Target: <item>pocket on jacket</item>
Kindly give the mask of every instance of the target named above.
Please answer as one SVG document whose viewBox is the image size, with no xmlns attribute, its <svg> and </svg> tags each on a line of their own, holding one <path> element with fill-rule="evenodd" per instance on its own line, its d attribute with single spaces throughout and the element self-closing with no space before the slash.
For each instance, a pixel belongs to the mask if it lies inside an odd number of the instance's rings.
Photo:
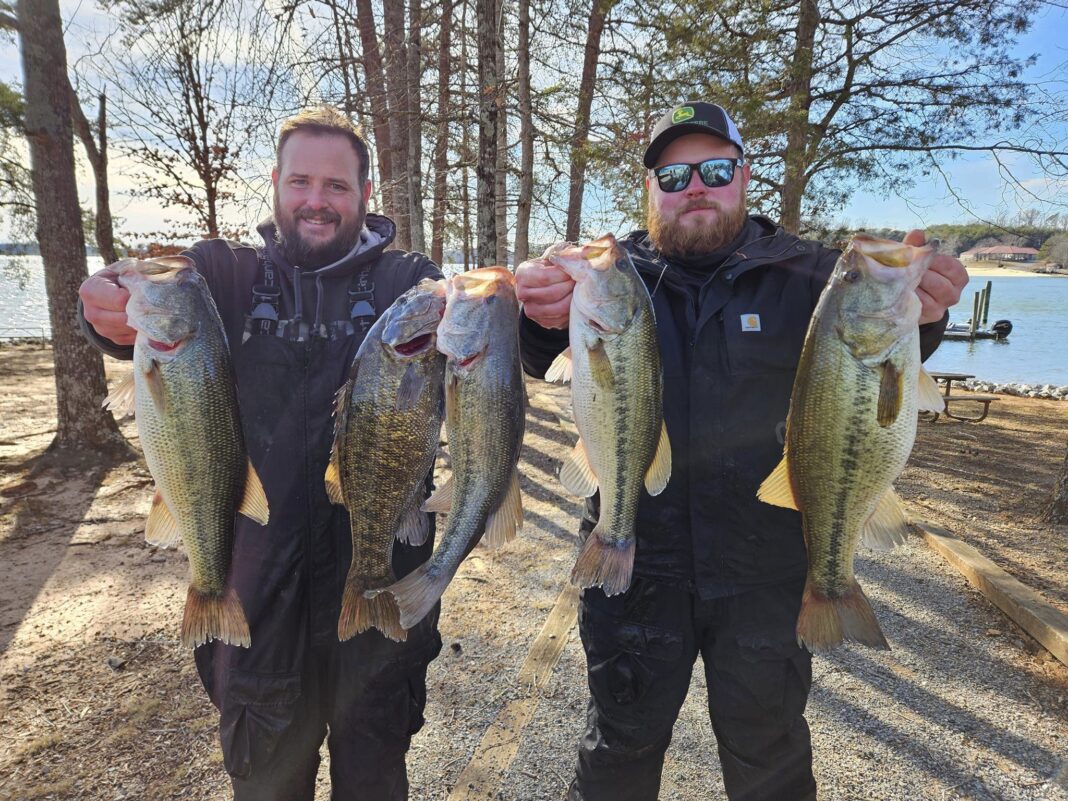
<svg viewBox="0 0 1068 801">
<path fill-rule="evenodd" d="M 220 717 L 220 736 L 225 768 L 230 775 L 239 778 L 247 778 L 253 769 L 269 763 L 285 731 L 293 725 L 301 700 L 301 681 L 299 673 L 265 675 L 231 668 L 228 679 Z"/>
</svg>

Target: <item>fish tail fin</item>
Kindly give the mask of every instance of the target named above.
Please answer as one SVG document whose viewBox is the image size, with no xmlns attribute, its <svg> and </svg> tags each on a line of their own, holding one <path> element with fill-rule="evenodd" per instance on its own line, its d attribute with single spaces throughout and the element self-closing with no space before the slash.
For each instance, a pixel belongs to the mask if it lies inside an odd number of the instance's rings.
<svg viewBox="0 0 1068 801">
<path fill-rule="evenodd" d="M 383 635 L 396 642 L 404 642 L 407 637 L 407 632 L 400 624 L 400 613 L 396 601 L 390 593 L 379 591 L 368 597 L 365 593 L 366 588 L 361 581 L 353 580 L 351 575 L 347 580 L 344 588 L 338 626 L 339 641 L 345 641 L 373 627 L 379 630 Z"/>
<path fill-rule="evenodd" d="M 849 589 L 839 597 L 832 598 L 818 590 L 810 583 L 806 583 L 797 624 L 798 641 L 814 652 L 827 651 L 841 644 L 843 640 L 849 640 L 882 650 L 890 649 L 867 598 L 859 584 L 854 579 Z"/>
<path fill-rule="evenodd" d="M 425 563 L 415 570 L 386 589 L 395 598 L 400 614 L 400 625 L 405 629 L 410 629 L 423 619 L 441 597 L 451 578 L 451 574 L 444 571 L 433 570 Z"/>
<path fill-rule="evenodd" d="M 249 627 L 240 601 L 233 588 L 228 587 L 222 595 L 211 595 L 191 585 L 188 590 L 181 631 L 182 646 L 193 648 L 213 640 L 219 640 L 230 645 L 249 647 L 251 642 Z"/>
<path fill-rule="evenodd" d="M 606 542 L 603 538 L 598 524 L 588 538 L 571 573 L 571 583 L 580 588 L 600 586 L 606 595 L 614 595 L 623 592 L 629 588 L 633 569 L 635 542 L 632 537 L 617 543 Z"/>
</svg>

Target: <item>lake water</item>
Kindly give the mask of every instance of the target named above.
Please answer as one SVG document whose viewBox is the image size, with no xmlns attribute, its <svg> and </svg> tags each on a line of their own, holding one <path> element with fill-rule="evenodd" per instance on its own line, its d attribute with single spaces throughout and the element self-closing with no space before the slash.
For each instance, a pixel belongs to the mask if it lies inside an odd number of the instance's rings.
<svg viewBox="0 0 1068 801">
<path fill-rule="evenodd" d="M 971 315 L 973 294 L 984 286 L 987 280 L 992 281 L 991 300 L 988 321 L 1007 319 L 1013 322 L 1013 331 L 1007 341 L 944 342 L 927 363 L 929 368 L 941 371 L 970 373 L 986 381 L 1068 385 L 1068 278 L 1055 276 L 1000 276 L 989 279 L 975 276 L 966 289 L 960 305 L 951 310 L 951 322 L 965 322 Z M 7 258 L 0 257 L 0 339 L 48 335 L 50 330 L 42 264 L 39 256 L 19 259 L 23 266 L 22 271 L 12 269 Z M 89 257 L 90 273 L 103 266 L 100 257 Z"/>
</svg>

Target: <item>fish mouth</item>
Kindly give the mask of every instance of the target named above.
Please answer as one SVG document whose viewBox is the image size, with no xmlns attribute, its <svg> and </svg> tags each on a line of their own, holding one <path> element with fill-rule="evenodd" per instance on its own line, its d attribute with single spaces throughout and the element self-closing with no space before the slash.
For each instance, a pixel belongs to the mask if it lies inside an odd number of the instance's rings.
<svg viewBox="0 0 1068 801">
<path fill-rule="evenodd" d="M 152 351 L 161 355 L 173 355 L 185 345 L 188 341 L 190 337 L 185 337 L 172 342 L 156 340 L 150 337 L 146 337 L 147 344 Z"/>
<path fill-rule="evenodd" d="M 400 355 L 408 357 L 418 355 L 434 347 L 434 332 L 424 334 L 420 335 L 410 340 L 392 346 L 393 350 Z"/>
<path fill-rule="evenodd" d="M 453 367 L 461 371 L 466 372 L 486 354 L 486 348 L 473 354 L 465 356 L 450 356 L 449 360 Z"/>
</svg>

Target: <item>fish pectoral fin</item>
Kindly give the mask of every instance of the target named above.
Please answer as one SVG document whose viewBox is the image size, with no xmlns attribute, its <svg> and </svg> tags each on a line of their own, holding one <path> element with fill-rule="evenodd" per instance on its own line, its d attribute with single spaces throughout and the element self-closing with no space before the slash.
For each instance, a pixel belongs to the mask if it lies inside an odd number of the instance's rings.
<svg viewBox="0 0 1068 801">
<path fill-rule="evenodd" d="M 919 370 L 919 376 L 917 385 L 918 411 L 936 412 L 941 413 L 945 408 L 945 400 L 936 382 L 925 369 L 921 366 Z"/>
<path fill-rule="evenodd" d="M 610 360 L 607 354 L 604 341 L 599 339 L 592 345 L 588 347 L 588 353 L 591 375 L 596 386 L 606 390 L 611 389 L 614 385 L 614 371 Z"/>
<path fill-rule="evenodd" d="M 877 420 L 880 426 L 885 428 L 893 424 L 897 418 L 901 408 L 904 388 L 904 374 L 892 360 L 885 360 L 878 368 L 880 372 L 880 383 L 877 410 Z"/>
<path fill-rule="evenodd" d="M 882 497 L 871 515 L 863 526 L 861 540 L 864 545 L 876 550 L 887 551 L 904 544 L 908 535 L 908 521 L 899 497 L 891 486 Z"/>
<path fill-rule="evenodd" d="M 153 499 L 152 506 L 146 524 L 145 539 L 147 543 L 162 548 L 176 548 L 180 540 L 180 532 L 177 522 L 167 506 L 160 492 L 157 490 Z"/>
<path fill-rule="evenodd" d="M 331 456 L 326 469 L 324 477 L 324 482 L 327 495 L 329 499 L 333 504 L 344 505 L 344 501 L 341 481 L 337 448 L 336 443 L 331 452 Z"/>
<path fill-rule="evenodd" d="M 653 460 L 645 475 L 645 486 L 650 495 L 655 496 L 660 494 L 665 488 L 670 478 L 672 466 L 671 455 L 671 449 L 666 424 L 662 422 L 658 444 Z"/>
<path fill-rule="evenodd" d="M 761 484 L 757 492 L 757 498 L 768 504 L 790 509 L 798 510 L 798 505 L 795 498 L 791 481 L 787 458 L 784 454 L 783 458 L 771 473 Z"/>
<path fill-rule="evenodd" d="M 411 546 L 419 546 L 425 543 L 429 535 L 430 524 L 428 514 L 420 509 L 420 504 L 416 503 L 410 507 L 402 517 L 395 535 L 396 540 Z"/>
<path fill-rule="evenodd" d="M 573 368 L 572 353 L 570 346 L 569 346 L 555 358 L 545 375 L 545 382 L 566 383 L 572 381 L 572 372 Z"/>
<path fill-rule="evenodd" d="M 154 359 L 150 359 L 147 366 L 143 372 L 145 382 L 156 409 L 160 414 L 164 414 L 167 409 L 166 396 L 163 383 L 163 379 L 159 368 L 159 364 Z"/>
<path fill-rule="evenodd" d="M 523 514 L 521 496 L 519 484 L 518 471 L 514 469 L 509 483 L 509 487 L 496 510 L 489 516 L 481 543 L 492 549 L 500 548 L 515 537 L 517 529 L 523 526 Z"/>
<path fill-rule="evenodd" d="M 585 498 L 591 497 L 597 490 L 598 482 L 589 460 L 587 450 L 581 437 L 577 442 L 572 452 L 563 462 L 559 474 L 560 480 L 566 490 L 572 495 Z"/>
<path fill-rule="evenodd" d="M 399 385 L 395 405 L 397 411 L 409 411 L 416 407 L 426 381 L 425 376 L 415 363 L 411 362 L 406 369 Z"/>
<path fill-rule="evenodd" d="M 437 487 L 431 496 L 423 503 L 421 508 L 423 512 L 432 512 L 449 513 L 452 509 L 454 490 L 454 477 L 450 476 L 441 486 Z"/>
<path fill-rule="evenodd" d="M 267 525 L 269 518 L 269 509 L 267 500 L 259 475 L 249 460 L 248 465 L 245 486 L 244 496 L 238 511 L 261 525 Z"/>
<path fill-rule="evenodd" d="M 103 408 L 110 410 L 118 419 L 134 413 L 135 405 L 135 387 L 134 374 L 131 372 L 120 381 L 111 391 L 103 402 Z"/>
</svg>

